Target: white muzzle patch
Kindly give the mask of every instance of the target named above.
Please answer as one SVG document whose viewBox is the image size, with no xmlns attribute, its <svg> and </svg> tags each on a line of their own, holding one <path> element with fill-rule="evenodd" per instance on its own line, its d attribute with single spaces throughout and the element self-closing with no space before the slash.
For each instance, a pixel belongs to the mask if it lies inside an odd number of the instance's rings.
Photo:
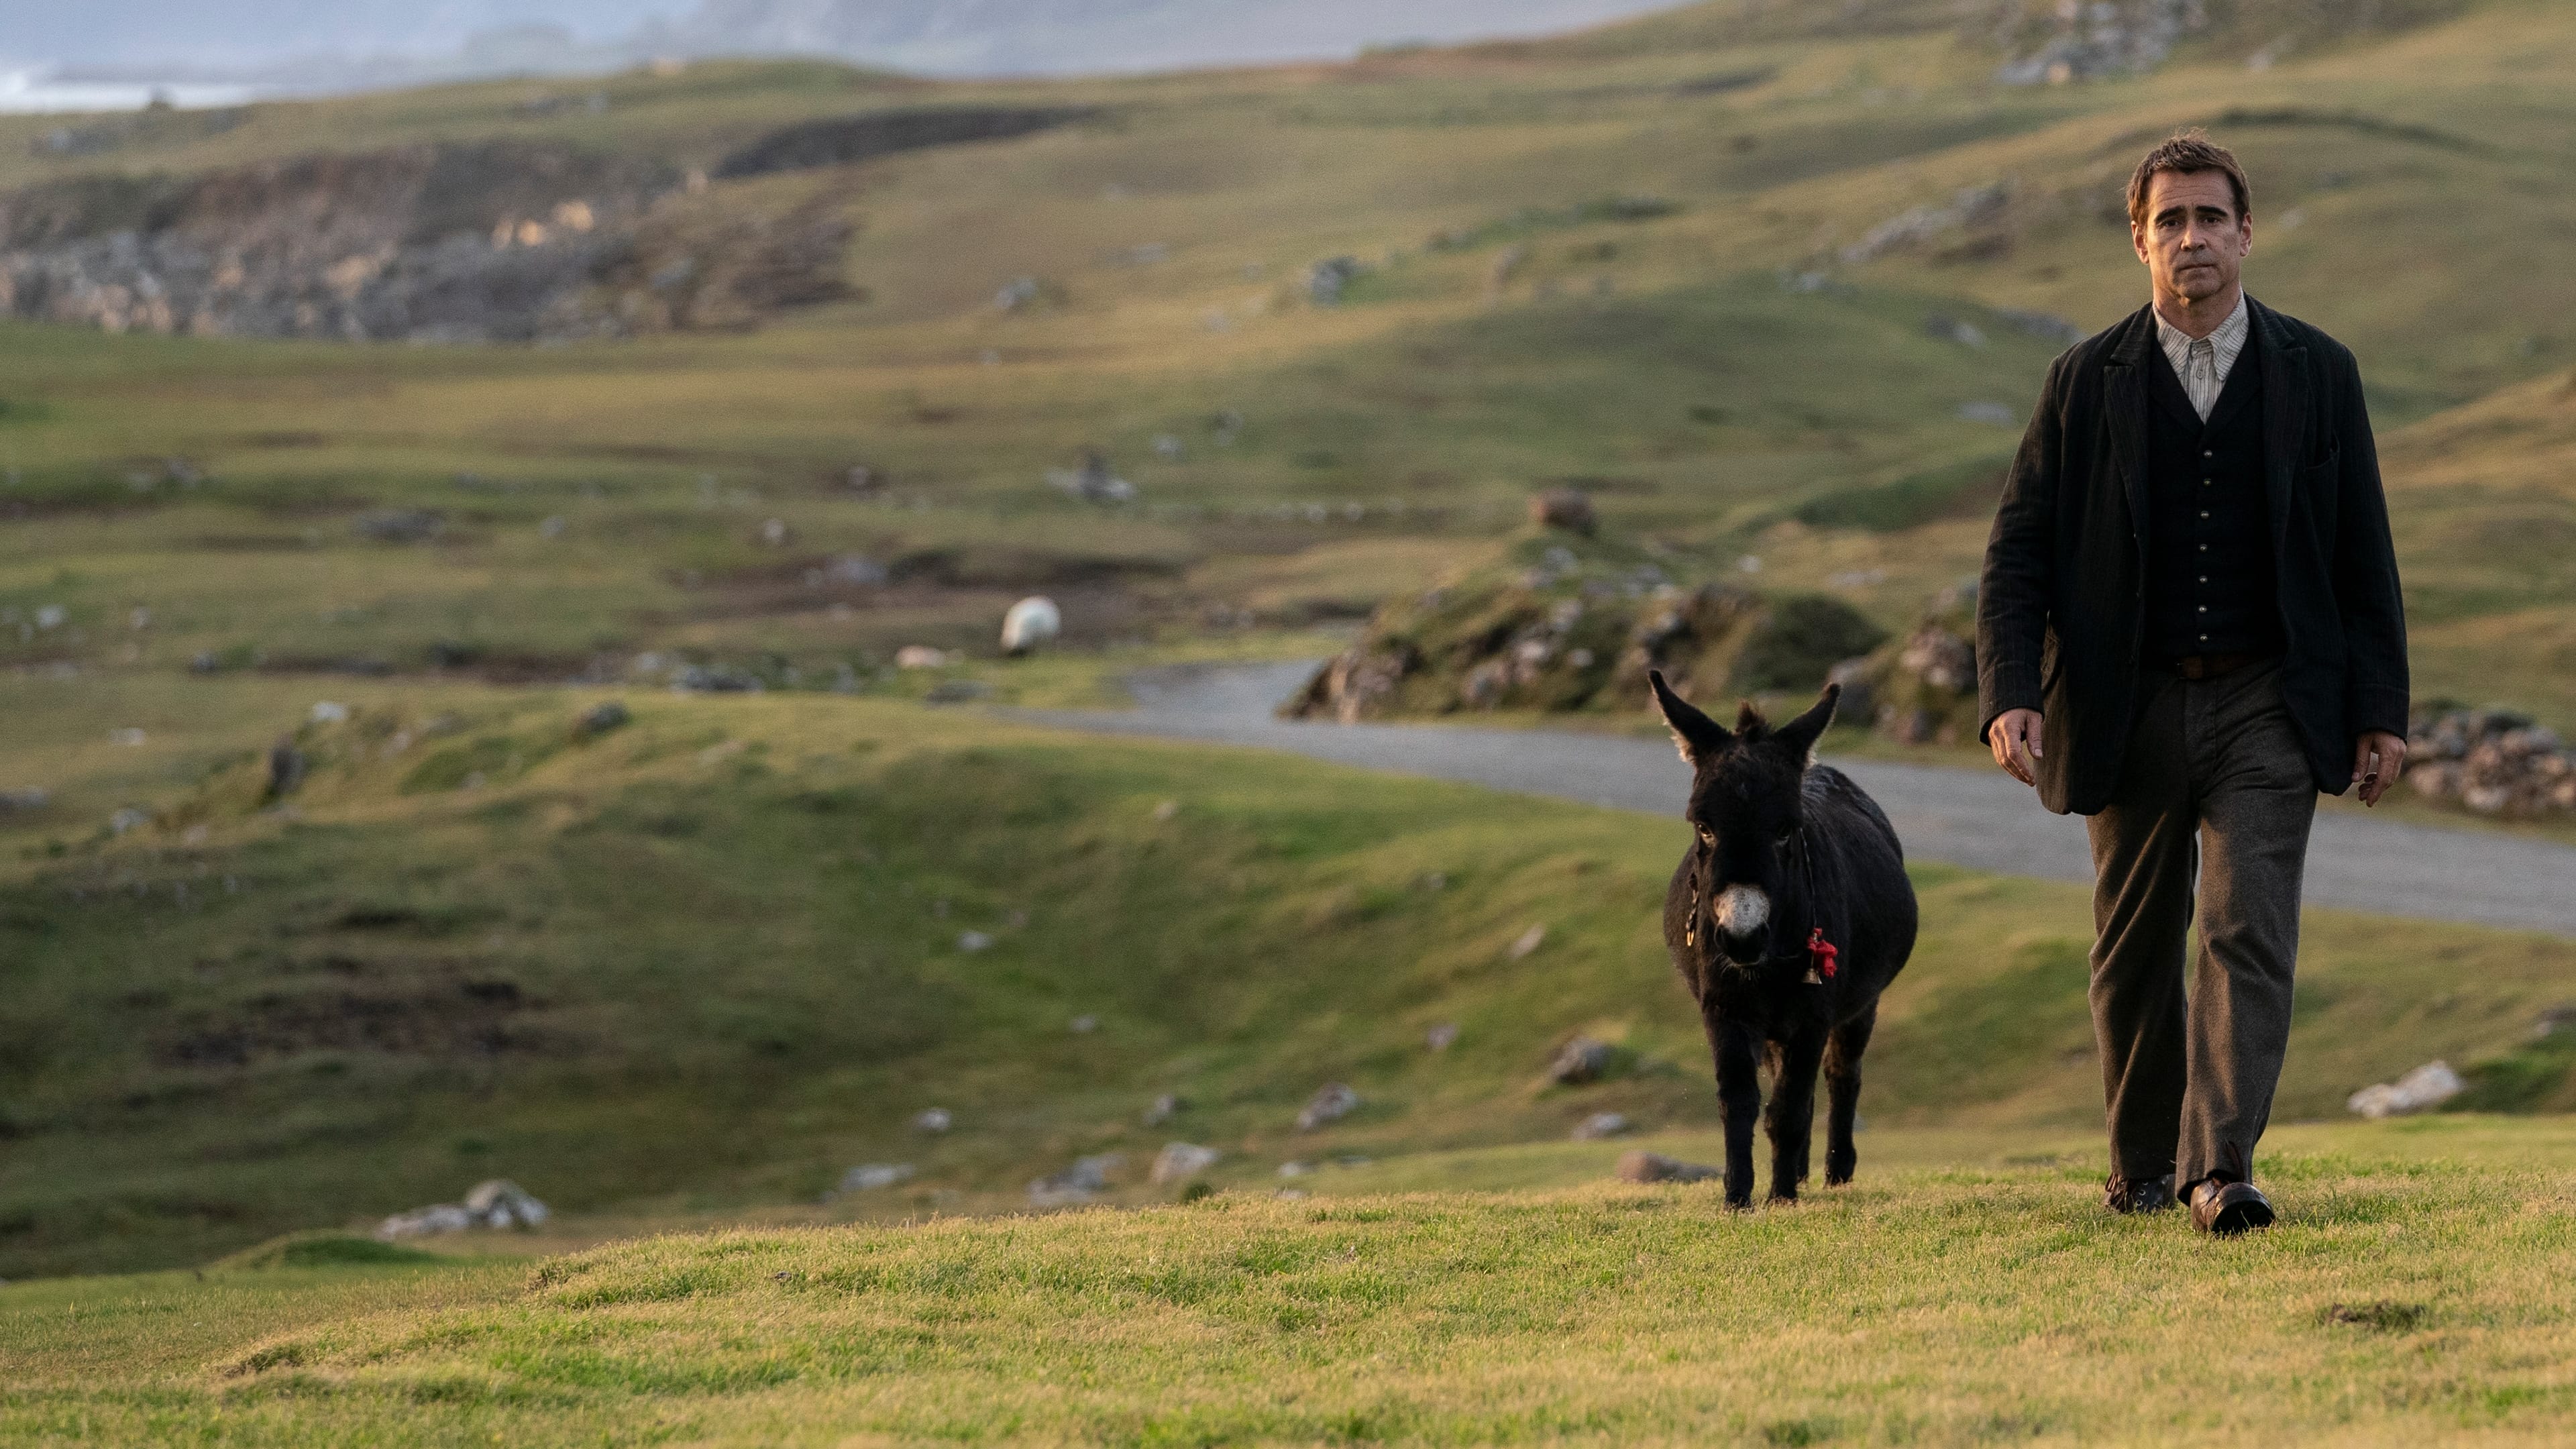
<svg viewBox="0 0 2576 1449">
<path fill-rule="evenodd" d="M 1732 936 L 1744 936 L 1760 930 L 1768 919 L 1769 905 L 1767 894 L 1758 888 L 1744 885 L 1733 885 L 1721 892 L 1716 901 L 1714 913 L 1718 928 Z"/>
</svg>

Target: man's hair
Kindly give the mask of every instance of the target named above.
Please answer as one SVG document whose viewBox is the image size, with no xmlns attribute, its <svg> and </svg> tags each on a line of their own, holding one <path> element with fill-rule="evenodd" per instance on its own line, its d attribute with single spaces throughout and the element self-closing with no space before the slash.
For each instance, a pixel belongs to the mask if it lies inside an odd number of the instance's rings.
<svg viewBox="0 0 2576 1449">
<path fill-rule="evenodd" d="M 2210 140 L 2205 131 L 2196 127 L 2181 131 L 2156 146 L 2141 160 L 2128 183 L 2127 202 L 2132 225 L 2144 227 L 2152 177 L 2159 172 L 2191 174 L 2218 170 L 2228 177 L 2239 222 L 2250 215 L 2250 185 L 2240 164 L 2230 151 Z"/>
</svg>

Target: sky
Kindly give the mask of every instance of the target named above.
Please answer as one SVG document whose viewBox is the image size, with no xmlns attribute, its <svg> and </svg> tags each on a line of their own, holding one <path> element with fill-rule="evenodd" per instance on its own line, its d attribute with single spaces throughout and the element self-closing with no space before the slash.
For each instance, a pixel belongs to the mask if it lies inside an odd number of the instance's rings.
<svg viewBox="0 0 2576 1449">
<path fill-rule="evenodd" d="M 400 56 L 431 60 L 454 55 L 475 34 L 532 24 L 560 26 L 581 41 L 611 45 L 656 20 L 672 23 L 707 47 L 768 51 L 809 48 L 824 34 L 846 58 L 936 73 L 1126 70 L 1342 55 L 1368 44 L 1542 33 L 1670 6 L 1676 0 L 0 0 L 0 71 L 43 67 L 203 78 L 325 56 L 361 59 Z"/>
</svg>

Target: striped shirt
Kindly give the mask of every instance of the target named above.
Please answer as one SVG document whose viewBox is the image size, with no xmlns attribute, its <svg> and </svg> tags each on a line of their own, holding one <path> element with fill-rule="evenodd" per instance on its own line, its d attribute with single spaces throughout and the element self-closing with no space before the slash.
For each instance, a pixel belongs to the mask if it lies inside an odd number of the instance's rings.
<svg viewBox="0 0 2576 1449">
<path fill-rule="evenodd" d="M 2206 422 L 2249 333 L 2249 313 L 2242 291 L 2234 309 L 2208 336 L 2196 339 L 2170 325 L 2159 312 L 2155 315 L 2159 342 L 2197 413 Z"/>
</svg>

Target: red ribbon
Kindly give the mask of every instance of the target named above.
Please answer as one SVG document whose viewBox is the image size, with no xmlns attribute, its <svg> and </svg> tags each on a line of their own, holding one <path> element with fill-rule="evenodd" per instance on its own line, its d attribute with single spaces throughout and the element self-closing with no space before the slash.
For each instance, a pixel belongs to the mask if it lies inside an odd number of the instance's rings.
<svg viewBox="0 0 2576 1449">
<path fill-rule="evenodd" d="M 1826 980 L 1836 976 L 1838 949 L 1824 938 L 1823 928 L 1819 925 L 1814 928 L 1807 946 L 1812 970 Z"/>
</svg>

